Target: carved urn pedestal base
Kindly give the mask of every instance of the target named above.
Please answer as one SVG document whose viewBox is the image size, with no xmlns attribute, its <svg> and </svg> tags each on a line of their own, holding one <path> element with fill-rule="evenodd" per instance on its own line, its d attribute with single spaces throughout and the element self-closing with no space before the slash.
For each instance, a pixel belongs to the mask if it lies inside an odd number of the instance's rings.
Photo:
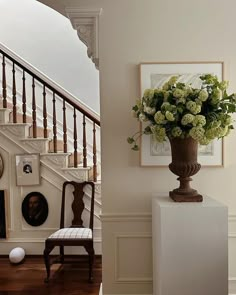
<svg viewBox="0 0 236 295">
<path fill-rule="evenodd" d="M 179 176 L 178 179 L 180 182 L 180 186 L 169 193 L 170 198 L 176 202 L 202 202 L 203 198 L 196 190 L 190 187 L 191 176 L 195 174 L 200 170 L 201 166 L 197 161 L 197 155 L 198 145 L 197 141 L 190 137 L 184 139 L 176 138 L 170 139 L 172 158 L 172 162 L 169 166 L 169 169 L 175 174 Z"/>
<path fill-rule="evenodd" d="M 186 178 L 187 179 L 180 179 L 180 177 L 176 180 L 179 180 L 180 182 L 180 187 L 169 192 L 169 194 L 170 198 L 176 202 L 202 202 L 203 200 L 203 199 L 202 195 L 198 194 L 197 190 L 190 188 L 192 187 L 187 188 L 182 186 L 182 189 L 181 186 L 181 182 L 185 181 L 188 182 L 192 180 L 190 177 Z"/>
</svg>

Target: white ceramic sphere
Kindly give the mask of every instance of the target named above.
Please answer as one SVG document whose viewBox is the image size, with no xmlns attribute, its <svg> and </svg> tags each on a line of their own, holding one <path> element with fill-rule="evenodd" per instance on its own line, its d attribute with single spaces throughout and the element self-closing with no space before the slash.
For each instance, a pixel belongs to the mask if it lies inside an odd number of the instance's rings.
<svg viewBox="0 0 236 295">
<path fill-rule="evenodd" d="M 13 249 L 12 249 L 9 255 L 9 258 L 10 262 L 15 264 L 18 263 L 22 262 L 25 256 L 25 250 L 23 248 L 17 247 Z"/>
</svg>

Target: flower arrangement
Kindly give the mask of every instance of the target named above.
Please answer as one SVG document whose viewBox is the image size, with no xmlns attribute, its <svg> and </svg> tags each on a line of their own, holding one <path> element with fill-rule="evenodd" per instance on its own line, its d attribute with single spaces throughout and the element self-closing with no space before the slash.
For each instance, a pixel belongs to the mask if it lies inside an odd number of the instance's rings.
<svg viewBox="0 0 236 295">
<path fill-rule="evenodd" d="M 128 143 L 132 145 L 133 150 L 139 150 L 137 142 L 138 138 L 144 134 L 148 134 L 153 136 L 155 141 L 162 142 L 169 138 L 184 138 L 191 137 L 197 141 L 202 145 L 206 145 L 216 138 L 221 138 L 228 135 L 233 126 L 232 114 L 236 111 L 236 94 L 227 95 L 228 82 L 224 81 L 220 82 L 216 76 L 209 74 L 200 76 L 201 88 L 194 88 L 189 84 L 178 82 L 179 76 L 172 76 L 161 88 L 145 90 L 142 98 L 137 100 L 136 104 L 132 109 L 133 116 L 141 122 L 147 122 L 148 124 L 144 130 L 137 132 L 131 137 L 127 139 Z"/>
</svg>

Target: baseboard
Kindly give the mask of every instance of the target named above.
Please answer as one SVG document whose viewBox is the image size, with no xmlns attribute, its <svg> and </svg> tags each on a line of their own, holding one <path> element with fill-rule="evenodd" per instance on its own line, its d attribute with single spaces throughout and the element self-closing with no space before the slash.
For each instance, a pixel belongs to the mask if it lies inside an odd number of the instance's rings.
<svg viewBox="0 0 236 295">
<path fill-rule="evenodd" d="M 72 258 L 70 259 L 76 258 L 87 259 L 88 255 L 81 254 L 75 255 L 66 255 L 65 253 L 65 257 L 68 258 Z M 34 255 L 30 254 L 32 255 L 27 255 L 27 258 L 38 258 L 43 259 L 43 255 L 36 254 Z M 98 259 L 102 259 L 102 255 L 98 254 L 100 255 L 95 255 L 95 259 L 98 258 Z M 0 258 L 9 258 L 9 255 L 0 255 Z M 51 255 L 50 257 L 54 258 L 59 256 L 57 255 Z"/>
<path fill-rule="evenodd" d="M 102 283 L 100 284 L 99 295 L 103 295 L 102 288 Z"/>
</svg>

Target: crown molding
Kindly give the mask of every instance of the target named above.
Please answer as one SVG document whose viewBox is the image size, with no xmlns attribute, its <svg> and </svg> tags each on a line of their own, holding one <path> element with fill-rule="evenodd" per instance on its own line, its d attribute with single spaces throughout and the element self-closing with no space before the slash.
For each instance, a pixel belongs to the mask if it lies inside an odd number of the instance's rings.
<svg viewBox="0 0 236 295">
<path fill-rule="evenodd" d="M 80 40 L 87 46 L 87 54 L 89 58 L 91 58 L 97 69 L 99 68 L 99 45 L 98 47 L 99 41 L 99 16 L 101 15 L 102 9 L 90 9 L 71 7 L 66 7 L 65 9 L 67 16 L 70 20 L 73 27 L 76 30 Z"/>
</svg>

